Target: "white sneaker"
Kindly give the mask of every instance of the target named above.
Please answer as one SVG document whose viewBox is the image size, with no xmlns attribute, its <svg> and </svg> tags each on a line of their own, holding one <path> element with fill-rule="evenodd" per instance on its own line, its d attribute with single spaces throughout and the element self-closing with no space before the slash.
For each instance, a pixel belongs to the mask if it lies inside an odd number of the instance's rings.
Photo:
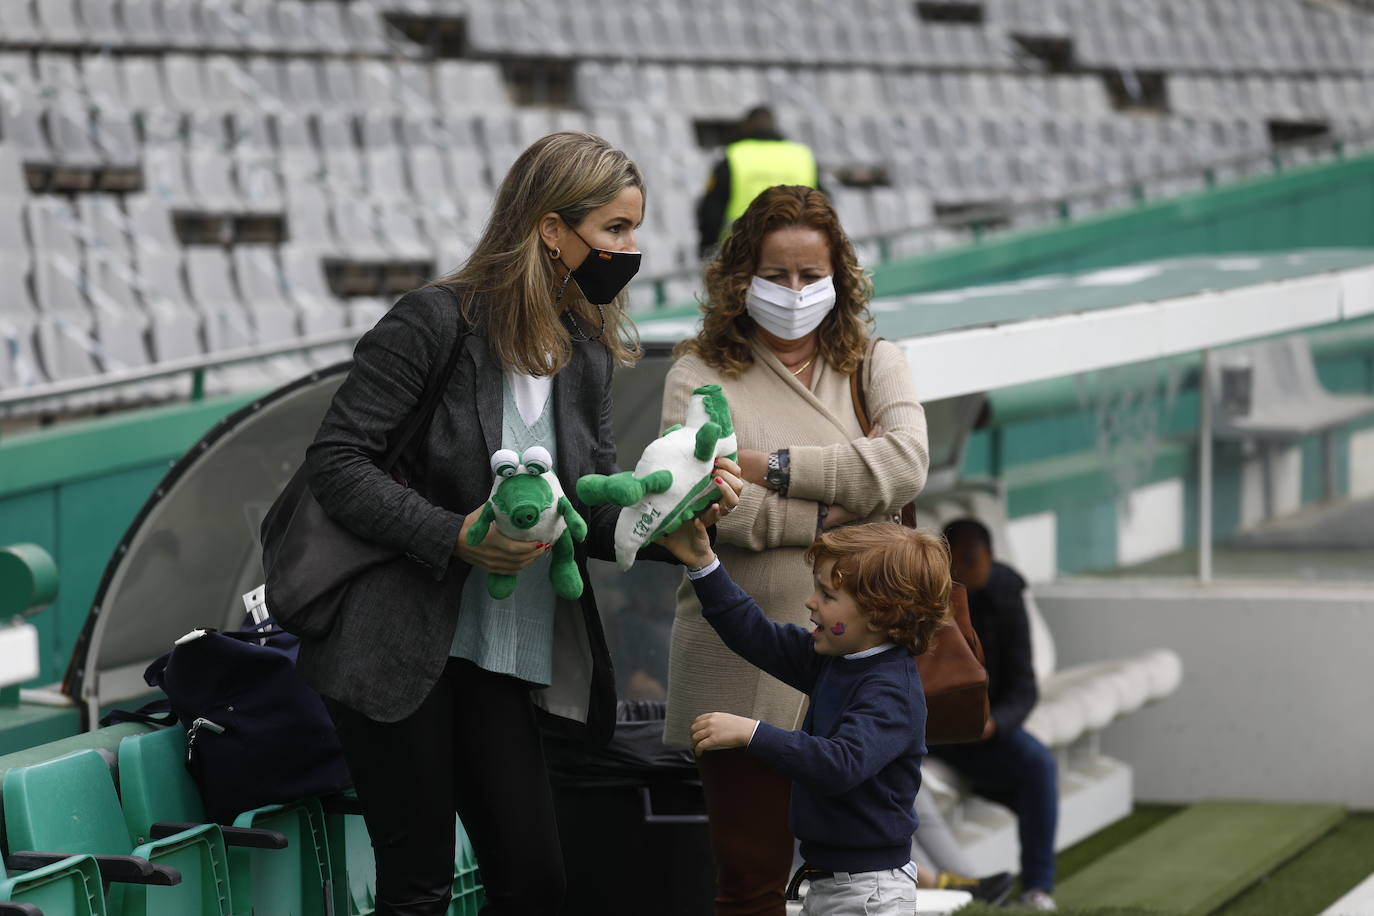
<svg viewBox="0 0 1374 916">
<path fill-rule="evenodd" d="M 1025 908 L 1040 911 L 1057 911 L 1057 905 L 1052 896 L 1044 890 L 1036 888 L 1026 891 L 1019 897 L 1018 906 Z"/>
</svg>

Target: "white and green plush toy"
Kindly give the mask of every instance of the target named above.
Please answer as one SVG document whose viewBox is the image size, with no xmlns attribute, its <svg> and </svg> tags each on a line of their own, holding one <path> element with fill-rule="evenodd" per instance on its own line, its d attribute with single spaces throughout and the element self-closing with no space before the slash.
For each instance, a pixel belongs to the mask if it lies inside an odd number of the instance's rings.
<svg viewBox="0 0 1374 916">
<path fill-rule="evenodd" d="M 553 468 L 550 453 L 542 446 L 533 446 L 520 455 L 510 449 L 500 449 L 492 455 L 491 465 L 495 478 L 491 493 L 478 519 L 468 530 L 467 542 L 474 546 L 483 542 L 493 522 L 499 531 L 511 539 L 552 544 L 553 555 L 549 576 L 556 594 L 569 600 L 581 597 L 583 582 L 574 558 L 572 540 L 583 541 L 587 533 L 587 524 L 570 503 Z M 516 589 L 517 575 L 487 573 L 487 586 L 490 596 L 499 599 L 509 597 Z"/>
<path fill-rule="evenodd" d="M 632 567 L 637 552 L 644 544 L 669 533 L 711 505 L 719 496 L 714 465 L 716 457 L 737 458 L 737 444 L 727 402 L 719 385 L 705 385 L 694 390 L 689 403 L 685 425 L 672 426 L 647 446 L 633 470 L 611 475 L 587 475 L 578 480 L 575 492 L 588 505 L 611 503 L 624 507 L 618 518 L 614 539 L 618 566 L 624 571 Z"/>
</svg>

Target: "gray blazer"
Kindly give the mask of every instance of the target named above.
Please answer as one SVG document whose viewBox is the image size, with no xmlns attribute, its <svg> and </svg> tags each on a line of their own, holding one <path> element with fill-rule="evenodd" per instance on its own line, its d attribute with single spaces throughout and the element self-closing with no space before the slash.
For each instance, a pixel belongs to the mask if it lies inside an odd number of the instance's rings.
<svg viewBox="0 0 1374 916">
<path fill-rule="evenodd" d="M 377 467 L 391 438 L 415 410 L 429 373 L 442 371 L 462 321 L 454 295 L 442 288 L 424 288 L 407 293 L 356 345 L 353 367 L 337 392 L 306 457 L 312 491 L 330 517 L 364 538 L 394 547 L 401 555 L 352 581 L 333 629 L 323 639 L 301 641 L 298 669 L 316 690 L 380 722 L 395 722 L 413 713 L 434 687 L 448 661 L 464 581 L 471 567 L 452 554 L 465 515 L 487 500 L 493 479 L 488 460 L 502 439 L 502 371 L 479 327 L 471 328 L 429 428 L 397 463 L 399 481 Z M 612 356 L 597 342 L 577 342 L 569 364 L 555 376 L 552 395 L 556 426 L 557 472 L 572 503 L 589 523 L 588 539 L 576 549 L 585 584 L 579 613 L 555 615 L 564 627 L 555 636 L 554 685 L 534 693 L 536 701 L 555 714 L 585 723 L 591 738 L 609 740 L 615 721 L 615 690 L 611 663 L 586 566 L 587 555 L 612 560 L 616 506 L 587 507 L 576 498 L 574 483 L 586 473 L 615 473 L 616 459 L 612 414 Z"/>
</svg>

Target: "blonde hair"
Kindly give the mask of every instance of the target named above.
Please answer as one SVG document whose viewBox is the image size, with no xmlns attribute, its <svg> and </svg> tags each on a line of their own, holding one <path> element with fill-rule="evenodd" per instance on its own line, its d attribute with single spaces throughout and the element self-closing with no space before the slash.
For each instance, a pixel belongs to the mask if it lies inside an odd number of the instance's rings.
<svg viewBox="0 0 1374 916">
<path fill-rule="evenodd" d="M 754 359 L 750 339 L 756 325 L 746 308 L 746 295 L 757 269 L 764 238 L 776 230 L 799 226 L 818 230 L 826 239 L 830 252 L 836 296 L 835 306 L 818 327 L 817 349 L 834 370 L 847 375 L 854 373 L 862 360 L 872 319 L 866 307 L 873 294 L 872 282 L 859 264 L 851 244 L 828 197 L 810 187 L 778 185 L 761 192 L 734 224 L 732 232 L 705 270 L 706 298 L 701 307 L 703 323 L 697 336 L 678 343 L 673 355 L 692 353 L 730 377 L 748 370 Z"/>
<path fill-rule="evenodd" d="M 820 534 L 803 556 L 814 569 L 824 560 L 832 560 L 831 584 L 849 593 L 868 622 L 915 656 L 925 652 L 935 631 L 948 619 L 951 584 L 948 547 L 943 539 L 891 522 L 873 523 L 839 527 Z"/>
<path fill-rule="evenodd" d="M 590 212 L 613 201 L 625 188 L 636 187 L 644 194 L 643 175 L 626 154 L 600 137 L 586 132 L 563 132 L 546 135 L 529 146 L 514 162 L 498 189 L 491 214 L 475 249 L 458 270 L 431 283 L 457 287 L 465 319 L 484 330 L 490 349 L 503 366 L 535 376 L 550 376 L 566 365 L 572 353 L 572 338 L 554 301 L 567 269 L 550 257 L 538 234 L 539 219 L 552 211 L 575 230 Z M 631 365 L 641 352 L 633 324 L 623 317 L 628 294 L 624 290 L 604 309 L 605 323 L 600 340 L 620 365 Z M 594 333 L 601 320 L 601 310 L 586 301 L 575 282 L 568 282 L 558 305 L 572 313 L 580 327 Z"/>
</svg>

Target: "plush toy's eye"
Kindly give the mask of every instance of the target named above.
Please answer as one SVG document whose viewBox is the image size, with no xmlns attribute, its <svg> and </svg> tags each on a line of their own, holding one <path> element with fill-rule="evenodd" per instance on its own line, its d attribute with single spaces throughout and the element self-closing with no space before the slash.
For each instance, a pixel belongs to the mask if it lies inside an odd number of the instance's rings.
<svg viewBox="0 0 1374 916">
<path fill-rule="evenodd" d="M 520 461 L 519 455 L 512 449 L 500 449 L 491 456 L 491 468 L 494 475 L 504 478 L 510 477 L 518 472 Z"/>
<path fill-rule="evenodd" d="M 541 446 L 534 446 L 526 449 L 521 459 L 527 473 L 538 476 L 548 472 L 552 466 L 552 459 L 547 449 Z"/>
</svg>

